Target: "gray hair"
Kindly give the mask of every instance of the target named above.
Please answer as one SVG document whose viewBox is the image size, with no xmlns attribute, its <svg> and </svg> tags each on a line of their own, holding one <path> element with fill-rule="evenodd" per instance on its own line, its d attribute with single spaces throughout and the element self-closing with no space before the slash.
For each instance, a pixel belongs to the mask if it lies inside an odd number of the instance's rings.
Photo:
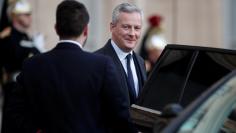
<svg viewBox="0 0 236 133">
<path fill-rule="evenodd" d="M 112 13 L 112 22 L 113 24 L 117 22 L 118 18 L 118 17 L 121 12 L 130 13 L 136 12 L 140 14 L 141 18 L 143 18 L 143 12 L 140 10 L 142 9 L 140 9 L 134 5 L 129 3 L 122 3 L 115 7 Z"/>
</svg>

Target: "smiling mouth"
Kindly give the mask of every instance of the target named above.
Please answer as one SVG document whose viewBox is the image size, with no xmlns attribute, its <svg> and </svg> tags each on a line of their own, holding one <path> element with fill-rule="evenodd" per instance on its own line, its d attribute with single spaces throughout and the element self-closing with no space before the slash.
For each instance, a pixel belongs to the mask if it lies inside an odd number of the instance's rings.
<svg viewBox="0 0 236 133">
<path fill-rule="evenodd" d="M 132 40 L 126 39 L 126 41 L 131 42 L 135 42 L 137 40 Z"/>
</svg>

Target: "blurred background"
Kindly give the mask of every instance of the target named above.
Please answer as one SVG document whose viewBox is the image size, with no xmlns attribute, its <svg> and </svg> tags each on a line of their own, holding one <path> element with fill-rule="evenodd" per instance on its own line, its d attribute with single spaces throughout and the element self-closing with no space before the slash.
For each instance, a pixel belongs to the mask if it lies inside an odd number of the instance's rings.
<svg viewBox="0 0 236 133">
<path fill-rule="evenodd" d="M 109 26 L 111 19 L 111 13 L 113 8 L 118 4 L 122 2 L 129 2 L 135 4 L 143 10 L 144 16 L 143 22 L 142 37 L 139 44 L 136 48 L 137 52 L 140 48 L 141 42 L 145 33 L 149 26 L 148 17 L 155 15 L 161 16 L 162 20 L 160 25 L 162 35 L 165 39 L 166 43 L 171 44 L 179 44 L 190 45 L 207 46 L 224 48 L 235 49 L 236 47 L 236 26 L 233 26 L 236 22 L 236 2 L 235 0 L 78 0 L 84 3 L 87 7 L 91 17 L 89 26 L 90 26 L 89 36 L 85 50 L 89 51 L 93 51 L 103 46 L 110 36 Z M 33 13 L 32 11 L 33 22 L 31 32 L 35 34 L 39 33 L 43 34 L 45 41 L 45 46 L 46 50 L 49 50 L 55 46 L 58 39 L 54 30 L 55 16 L 56 6 L 63 0 L 28 0 L 32 5 Z M 2 4 L 4 0 L 0 0 L 0 6 L 2 11 Z"/>
</svg>

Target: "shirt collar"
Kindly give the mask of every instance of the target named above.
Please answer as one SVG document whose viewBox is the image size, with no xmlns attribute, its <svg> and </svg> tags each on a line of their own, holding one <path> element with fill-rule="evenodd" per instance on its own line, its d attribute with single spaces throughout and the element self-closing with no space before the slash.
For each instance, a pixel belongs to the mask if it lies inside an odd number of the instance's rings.
<svg viewBox="0 0 236 133">
<path fill-rule="evenodd" d="M 111 43 L 115 51 L 118 56 L 119 59 L 121 60 L 125 59 L 128 54 L 131 54 L 132 56 L 133 52 L 134 51 L 129 52 L 125 52 L 120 49 L 115 43 L 112 39 L 111 42 Z"/>
<path fill-rule="evenodd" d="M 71 40 L 60 40 L 59 43 L 66 43 L 64 42 L 72 43 L 78 45 L 81 49 L 82 47 L 82 46 L 79 42 Z"/>
</svg>

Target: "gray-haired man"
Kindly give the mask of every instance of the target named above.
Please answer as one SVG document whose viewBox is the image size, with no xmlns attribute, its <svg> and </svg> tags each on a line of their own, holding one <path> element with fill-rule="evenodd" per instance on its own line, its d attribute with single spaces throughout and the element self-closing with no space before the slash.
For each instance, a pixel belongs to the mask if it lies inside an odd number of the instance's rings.
<svg viewBox="0 0 236 133">
<path fill-rule="evenodd" d="M 135 103 L 141 91 L 143 85 L 146 79 L 146 75 L 145 66 L 143 59 L 133 51 L 136 46 L 141 34 L 142 22 L 142 11 L 134 5 L 127 3 L 123 3 L 115 7 L 112 14 L 112 21 L 110 24 L 111 37 L 105 45 L 95 53 L 106 55 L 112 58 L 114 62 L 119 73 L 119 79 L 121 82 L 122 88 L 126 95 L 130 100 L 130 104 Z"/>
</svg>

